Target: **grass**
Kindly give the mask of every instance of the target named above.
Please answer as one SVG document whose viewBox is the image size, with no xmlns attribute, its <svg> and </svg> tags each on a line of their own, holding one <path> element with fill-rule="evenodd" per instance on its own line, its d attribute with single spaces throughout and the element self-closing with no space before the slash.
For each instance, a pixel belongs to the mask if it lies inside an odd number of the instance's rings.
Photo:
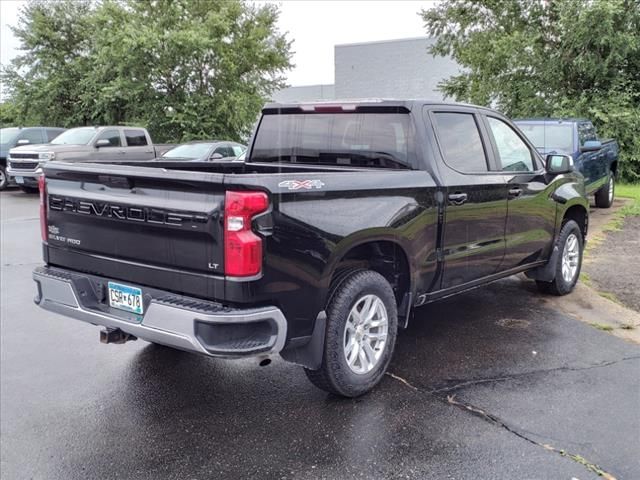
<svg viewBox="0 0 640 480">
<path fill-rule="evenodd" d="M 602 331 L 610 332 L 614 330 L 613 326 L 597 323 L 591 323 L 590 325 L 595 328 Z"/>
<path fill-rule="evenodd" d="M 616 195 L 621 198 L 630 198 L 634 201 L 624 207 L 619 211 L 617 216 L 623 218 L 627 216 L 640 216 L 640 184 L 621 184 L 616 186 Z"/>
<path fill-rule="evenodd" d="M 597 293 L 602 297 L 620 305 L 622 305 L 622 304 L 618 298 L 612 293 L 603 291 L 598 291 Z"/>
</svg>

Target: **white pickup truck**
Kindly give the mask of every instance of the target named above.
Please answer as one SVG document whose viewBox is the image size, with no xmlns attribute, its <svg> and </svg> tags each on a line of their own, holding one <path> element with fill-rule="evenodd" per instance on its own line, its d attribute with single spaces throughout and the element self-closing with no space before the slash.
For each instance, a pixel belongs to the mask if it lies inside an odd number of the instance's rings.
<svg viewBox="0 0 640 480">
<path fill-rule="evenodd" d="M 154 145 L 149 134 L 146 129 L 137 127 L 109 126 L 81 127 L 68 130 L 55 138 L 50 143 L 39 145 L 27 145 L 14 148 L 9 151 L 7 173 L 24 191 L 35 193 L 38 188 L 38 179 L 42 174 L 42 167 L 45 162 L 53 160 L 69 162 L 79 162 L 84 161 L 114 163 L 131 161 L 150 160 L 160 156 L 175 145 L 168 144 Z"/>
</svg>

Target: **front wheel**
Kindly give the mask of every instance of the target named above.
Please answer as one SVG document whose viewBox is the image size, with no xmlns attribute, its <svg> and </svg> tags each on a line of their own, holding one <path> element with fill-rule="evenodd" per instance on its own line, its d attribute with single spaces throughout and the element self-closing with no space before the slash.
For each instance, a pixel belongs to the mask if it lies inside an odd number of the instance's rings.
<svg viewBox="0 0 640 480">
<path fill-rule="evenodd" d="M 334 394 L 347 397 L 357 397 L 371 390 L 383 377 L 392 357 L 397 333 L 397 311 L 395 295 L 388 281 L 379 273 L 368 270 L 359 270 L 345 277 L 333 291 L 327 307 L 327 321 L 322 364 L 318 370 L 304 370 L 312 383 L 321 389 Z"/>
<path fill-rule="evenodd" d="M 611 171 L 607 182 L 595 195 L 595 203 L 598 208 L 610 208 L 613 204 L 615 193 L 615 174 Z"/>
<path fill-rule="evenodd" d="M 575 221 L 569 220 L 563 226 L 560 232 L 556 245 L 559 251 L 554 269 L 555 273 L 555 278 L 550 282 L 536 281 L 539 290 L 545 293 L 561 296 L 570 293 L 574 288 L 576 284 L 580 273 L 583 255 L 583 237 L 579 226 Z"/>
<path fill-rule="evenodd" d="M 6 168 L 4 165 L 0 165 L 0 191 L 2 191 L 6 189 L 8 185 L 8 177 L 6 173 Z"/>
</svg>

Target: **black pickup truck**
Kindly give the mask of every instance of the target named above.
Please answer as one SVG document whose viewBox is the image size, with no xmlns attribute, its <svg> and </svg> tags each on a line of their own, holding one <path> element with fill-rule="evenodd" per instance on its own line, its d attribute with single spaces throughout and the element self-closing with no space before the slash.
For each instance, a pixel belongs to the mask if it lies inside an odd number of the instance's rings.
<svg viewBox="0 0 640 480">
<path fill-rule="evenodd" d="M 254 355 L 264 365 L 274 353 L 303 366 L 310 380 L 324 390 L 346 396 L 362 395 L 378 383 L 391 360 L 398 328 L 406 327 L 414 308 L 523 271 L 545 292 L 560 295 L 571 292 L 578 278 L 588 223 L 588 208 L 582 177 L 574 173 L 570 156 L 550 155 L 544 162 L 531 143 L 500 114 L 480 107 L 411 100 L 266 105 L 244 163 L 157 162 L 110 165 L 105 164 L 48 162 L 41 178 L 41 219 L 45 265 L 34 270 L 38 306 L 101 327 L 101 341 L 118 343 L 136 338 L 210 356 L 236 358 Z"/>
</svg>

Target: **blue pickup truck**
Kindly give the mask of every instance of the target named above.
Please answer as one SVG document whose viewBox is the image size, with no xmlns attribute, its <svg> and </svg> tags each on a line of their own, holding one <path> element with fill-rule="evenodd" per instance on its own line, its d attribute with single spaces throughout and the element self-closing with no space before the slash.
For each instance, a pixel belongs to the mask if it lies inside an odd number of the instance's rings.
<svg viewBox="0 0 640 480">
<path fill-rule="evenodd" d="M 585 186 L 587 194 L 595 196 L 596 206 L 600 208 L 609 208 L 613 203 L 615 192 L 615 181 L 618 168 L 618 158 L 619 148 L 617 142 L 612 139 L 602 140 L 598 138 L 596 131 L 591 121 L 584 119 L 546 118 L 537 118 L 533 119 L 520 119 L 514 121 L 542 155 L 553 154 L 563 154 L 570 155 L 573 159 L 575 167 L 584 177 Z"/>
</svg>

